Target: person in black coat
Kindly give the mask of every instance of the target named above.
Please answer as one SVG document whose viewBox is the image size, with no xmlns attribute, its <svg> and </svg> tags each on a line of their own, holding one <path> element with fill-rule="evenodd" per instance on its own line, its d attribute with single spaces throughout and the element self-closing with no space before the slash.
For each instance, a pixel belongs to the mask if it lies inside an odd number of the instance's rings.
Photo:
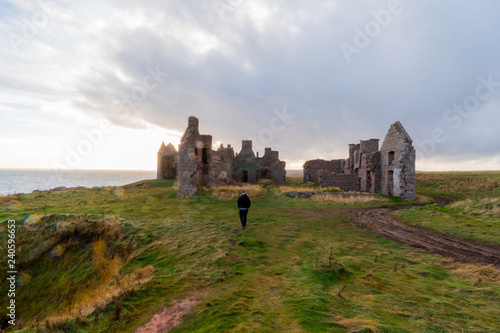
<svg viewBox="0 0 500 333">
<path fill-rule="evenodd" d="M 238 202 L 237 202 L 239 210 L 240 219 L 242 226 L 243 229 L 245 229 L 247 220 L 247 216 L 249 208 L 250 208 L 251 204 L 250 198 L 247 196 L 246 191 L 243 191 L 241 196 L 238 198 Z"/>
</svg>

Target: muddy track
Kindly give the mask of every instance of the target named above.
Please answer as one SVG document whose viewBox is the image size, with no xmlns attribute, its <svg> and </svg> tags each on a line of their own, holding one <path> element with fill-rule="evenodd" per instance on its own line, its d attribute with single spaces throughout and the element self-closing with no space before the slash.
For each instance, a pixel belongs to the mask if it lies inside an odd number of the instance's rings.
<svg viewBox="0 0 500 333">
<path fill-rule="evenodd" d="M 483 265 L 491 265 L 500 270 L 500 246 L 485 245 L 461 239 L 456 238 L 427 229 L 420 227 L 407 225 L 397 221 L 391 216 L 391 212 L 398 210 L 411 208 L 412 207 L 385 206 L 380 207 L 373 207 L 362 209 L 358 209 L 353 212 L 352 224 L 364 228 L 400 243 L 427 250 L 430 252 L 454 259 L 461 262 Z"/>
</svg>

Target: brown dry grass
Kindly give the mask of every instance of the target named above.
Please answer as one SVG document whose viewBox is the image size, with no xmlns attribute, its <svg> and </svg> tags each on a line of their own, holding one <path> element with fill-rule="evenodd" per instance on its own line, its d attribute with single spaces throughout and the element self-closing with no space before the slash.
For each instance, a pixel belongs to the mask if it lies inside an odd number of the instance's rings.
<svg viewBox="0 0 500 333">
<path fill-rule="evenodd" d="M 325 195 L 314 195 L 309 199 L 315 202 L 331 203 L 348 204 L 366 203 L 367 202 L 378 201 L 385 202 L 389 200 L 383 197 L 375 196 L 349 196 L 343 197 L 345 196 Z"/>
<path fill-rule="evenodd" d="M 462 174 L 500 174 L 500 171 L 496 170 L 489 170 L 483 171 L 479 170 L 477 171 L 419 171 L 415 173 L 418 175 L 444 175 L 449 174 L 453 175 Z"/>
<path fill-rule="evenodd" d="M 134 243 L 132 242 L 124 243 L 121 226 L 117 218 L 106 218 L 99 220 L 94 220 L 87 216 L 78 216 L 74 220 L 66 221 L 58 231 L 65 234 L 76 243 L 89 239 L 91 242 L 92 260 L 98 281 L 98 285 L 89 285 L 80 289 L 76 293 L 68 295 L 71 299 L 70 304 L 56 315 L 50 316 L 45 320 L 49 328 L 63 327 L 65 322 L 76 317 L 81 318 L 89 315 L 97 309 L 103 309 L 110 303 L 116 300 L 127 291 L 136 289 L 150 280 L 154 274 L 154 269 L 151 265 L 135 270 L 130 274 L 124 276 L 120 272 L 121 268 L 131 259 Z M 40 219 L 49 223 L 55 216 L 45 216 Z M 31 228 L 44 227 L 44 223 L 39 222 Z"/>
<path fill-rule="evenodd" d="M 339 316 L 335 316 L 333 319 L 336 324 L 346 329 L 350 333 L 370 332 L 375 333 L 381 332 L 381 329 L 378 327 L 382 326 L 373 320 L 357 318 L 350 318 L 350 319 Z"/>
<path fill-rule="evenodd" d="M 123 262 L 119 255 L 115 255 L 110 258 L 106 255 L 108 248 L 107 244 L 105 239 L 100 238 L 92 243 L 93 253 L 93 258 L 96 270 L 102 281 L 108 281 L 115 276 L 123 265 Z"/>
<path fill-rule="evenodd" d="M 496 284 L 500 285 L 500 271 L 491 265 L 485 266 L 476 265 L 457 262 L 450 258 L 443 258 L 443 265 L 455 274 L 474 280 L 476 280 L 476 283 L 487 282 Z"/>
<path fill-rule="evenodd" d="M 218 186 L 207 188 L 212 194 L 215 197 L 219 199 L 228 199 L 240 197 L 244 189 L 250 197 L 256 197 L 265 193 L 267 191 L 260 185 L 253 185 L 249 184 L 247 185 L 242 185 L 238 186 L 234 185 L 226 186 Z"/>
<path fill-rule="evenodd" d="M 479 192 L 491 191 L 500 186 L 500 183 L 496 178 L 479 177 L 474 175 L 480 175 L 485 174 L 492 175 L 496 175 L 500 174 L 500 171 L 475 171 L 469 172 L 420 172 L 416 173 L 416 180 L 417 184 L 428 183 L 432 183 L 433 191 L 444 193 L 452 193 L 460 195 L 471 194 Z M 468 174 L 473 176 L 467 176 Z"/>
<path fill-rule="evenodd" d="M 131 290 L 135 290 L 153 278 L 155 270 L 153 266 L 149 265 L 146 267 L 135 269 L 133 273 L 124 277 L 115 275 L 115 278 L 102 284 L 95 289 L 85 291 L 75 295 L 75 301 L 73 306 L 66 310 L 61 312 L 62 314 L 50 317 L 45 320 L 52 326 L 57 326 L 66 322 L 76 316 L 84 317 L 89 315 L 98 309 L 104 309 L 107 305 L 120 297 L 124 292 Z"/>
<path fill-rule="evenodd" d="M 482 215 L 496 217 L 500 217 L 500 198 L 494 198 L 484 198 L 475 200 L 473 199 L 469 199 L 461 201 L 456 202 L 450 205 L 452 207 L 459 208 L 463 208 L 464 212 L 476 215 Z"/>
<path fill-rule="evenodd" d="M 13 195 L 8 195 L 0 196 L 0 204 L 5 204 L 14 201 L 20 201 L 21 199 L 21 195 L 19 194 L 11 194 Z"/>
<path fill-rule="evenodd" d="M 431 204 L 436 203 L 436 200 L 430 197 L 418 194 L 416 194 L 415 202 L 421 204 Z"/>
<path fill-rule="evenodd" d="M 496 284 L 500 284 L 500 272 L 491 265 L 487 266 L 465 265 L 461 265 L 453 270 L 455 273 L 475 279 L 479 281 L 487 282 L 491 282 Z"/>
<path fill-rule="evenodd" d="M 317 187 L 309 186 L 311 187 L 301 187 L 283 186 L 279 186 L 278 189 L 279 193 L 294 192 L 309 192 L 320 191 L 321 189 Z"/>
</svg>

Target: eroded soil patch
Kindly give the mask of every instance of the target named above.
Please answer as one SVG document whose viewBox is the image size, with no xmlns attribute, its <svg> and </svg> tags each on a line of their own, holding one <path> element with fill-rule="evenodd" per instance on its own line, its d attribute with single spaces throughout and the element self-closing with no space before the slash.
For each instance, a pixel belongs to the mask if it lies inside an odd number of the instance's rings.
<svg viewBox="0 0 500 333">
<path fill-rule="evenodd" d="M 200 295 L 191 295 L 183 299 L 176 300 L 172 306 L 168 308 L 162 306 L 153 317 L 150 322 L 139 327 L 134 333 L 165 333 L 171 328 L 180 325 L 182 322 L 182 317 L 190 312 L 195 305 L 199 303 Z"/>
</svg>

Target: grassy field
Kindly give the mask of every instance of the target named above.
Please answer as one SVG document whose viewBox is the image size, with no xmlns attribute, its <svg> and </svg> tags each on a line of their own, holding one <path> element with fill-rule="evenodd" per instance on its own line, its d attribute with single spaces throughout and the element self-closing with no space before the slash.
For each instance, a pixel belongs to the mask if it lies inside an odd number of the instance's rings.
<svg viewBox="0 0 500 333">
<path fill-rule="evenodd" d="M 449 201 L 454 201 L 466 199 L 477 199 L 487 197 L 500 197 L 500 171 L 479 171 L 475 172 L 416 172 L 417 194 L 443 199 Z"/>
<path fill-rule="evenodd" d="M 417 190 L 418 194 L 449 201 L 450 205 L 443 206 L 433 205 L 398 212 L 397 215 L 406 223 L 418 225 L 458 237 L 485 243 L 500 244 L 500 172 L 461 172 L 417 173 Z"/>
<path fill-rule="evenodd" d="M 500 274 L 494 269 L 463 264 L 385 239 L 349 224 L 351 208 L 384 204 L 408 204 L 401 200 L 358 202 L 317 201 L 284 197 L 283 190 L 268 183 L 252 188 L 252 203 L 247 230 L 241 231 L 234 195 L 241 189 L 204 189 L 194 198 L 177 200 L 175 185 L 172 181 L 145 181 L 118 188 L 99 188 L 61 192 L 27 194 L 0 198 L 0 220 L 15 219 L 18 226 L 18 267 L 17 314 L 27 332 L 62 332 L 133 332 L 151 319 L 161 306 L 168 307 L 183 299 L 193 299 L 192 309 L 184 316 L 181 324 L 168 332 L 496 332 L 500 331 Z M 399 217 L 414 224 L 420 214 L 474 214 L 487 206 L 471 206 L 470 211 L 458 203 L 446 212 L 435 206 L 419 208 Z M 451 189 L 432 189 L 422 194 L 452 196 Z M 6 280 L 0 281 L 2 309 L 6 307 Z M 0 238 L 2 252 L 6 252 L 6 229 L 2 223 Z M 498 227 L 493 216 L 489 221 L 494 227 L 477 226 L 478 234 Z M 498 196 L 498 189 L 488 189 L 488 194 L 479 198 Z M 307 185 L 291 183 L 290 188 L 305 188 Z M 497 235 L 487 240 L 497 243 Z M 427 188 L 419 182 L 418 190 Z"/>
</svg>

